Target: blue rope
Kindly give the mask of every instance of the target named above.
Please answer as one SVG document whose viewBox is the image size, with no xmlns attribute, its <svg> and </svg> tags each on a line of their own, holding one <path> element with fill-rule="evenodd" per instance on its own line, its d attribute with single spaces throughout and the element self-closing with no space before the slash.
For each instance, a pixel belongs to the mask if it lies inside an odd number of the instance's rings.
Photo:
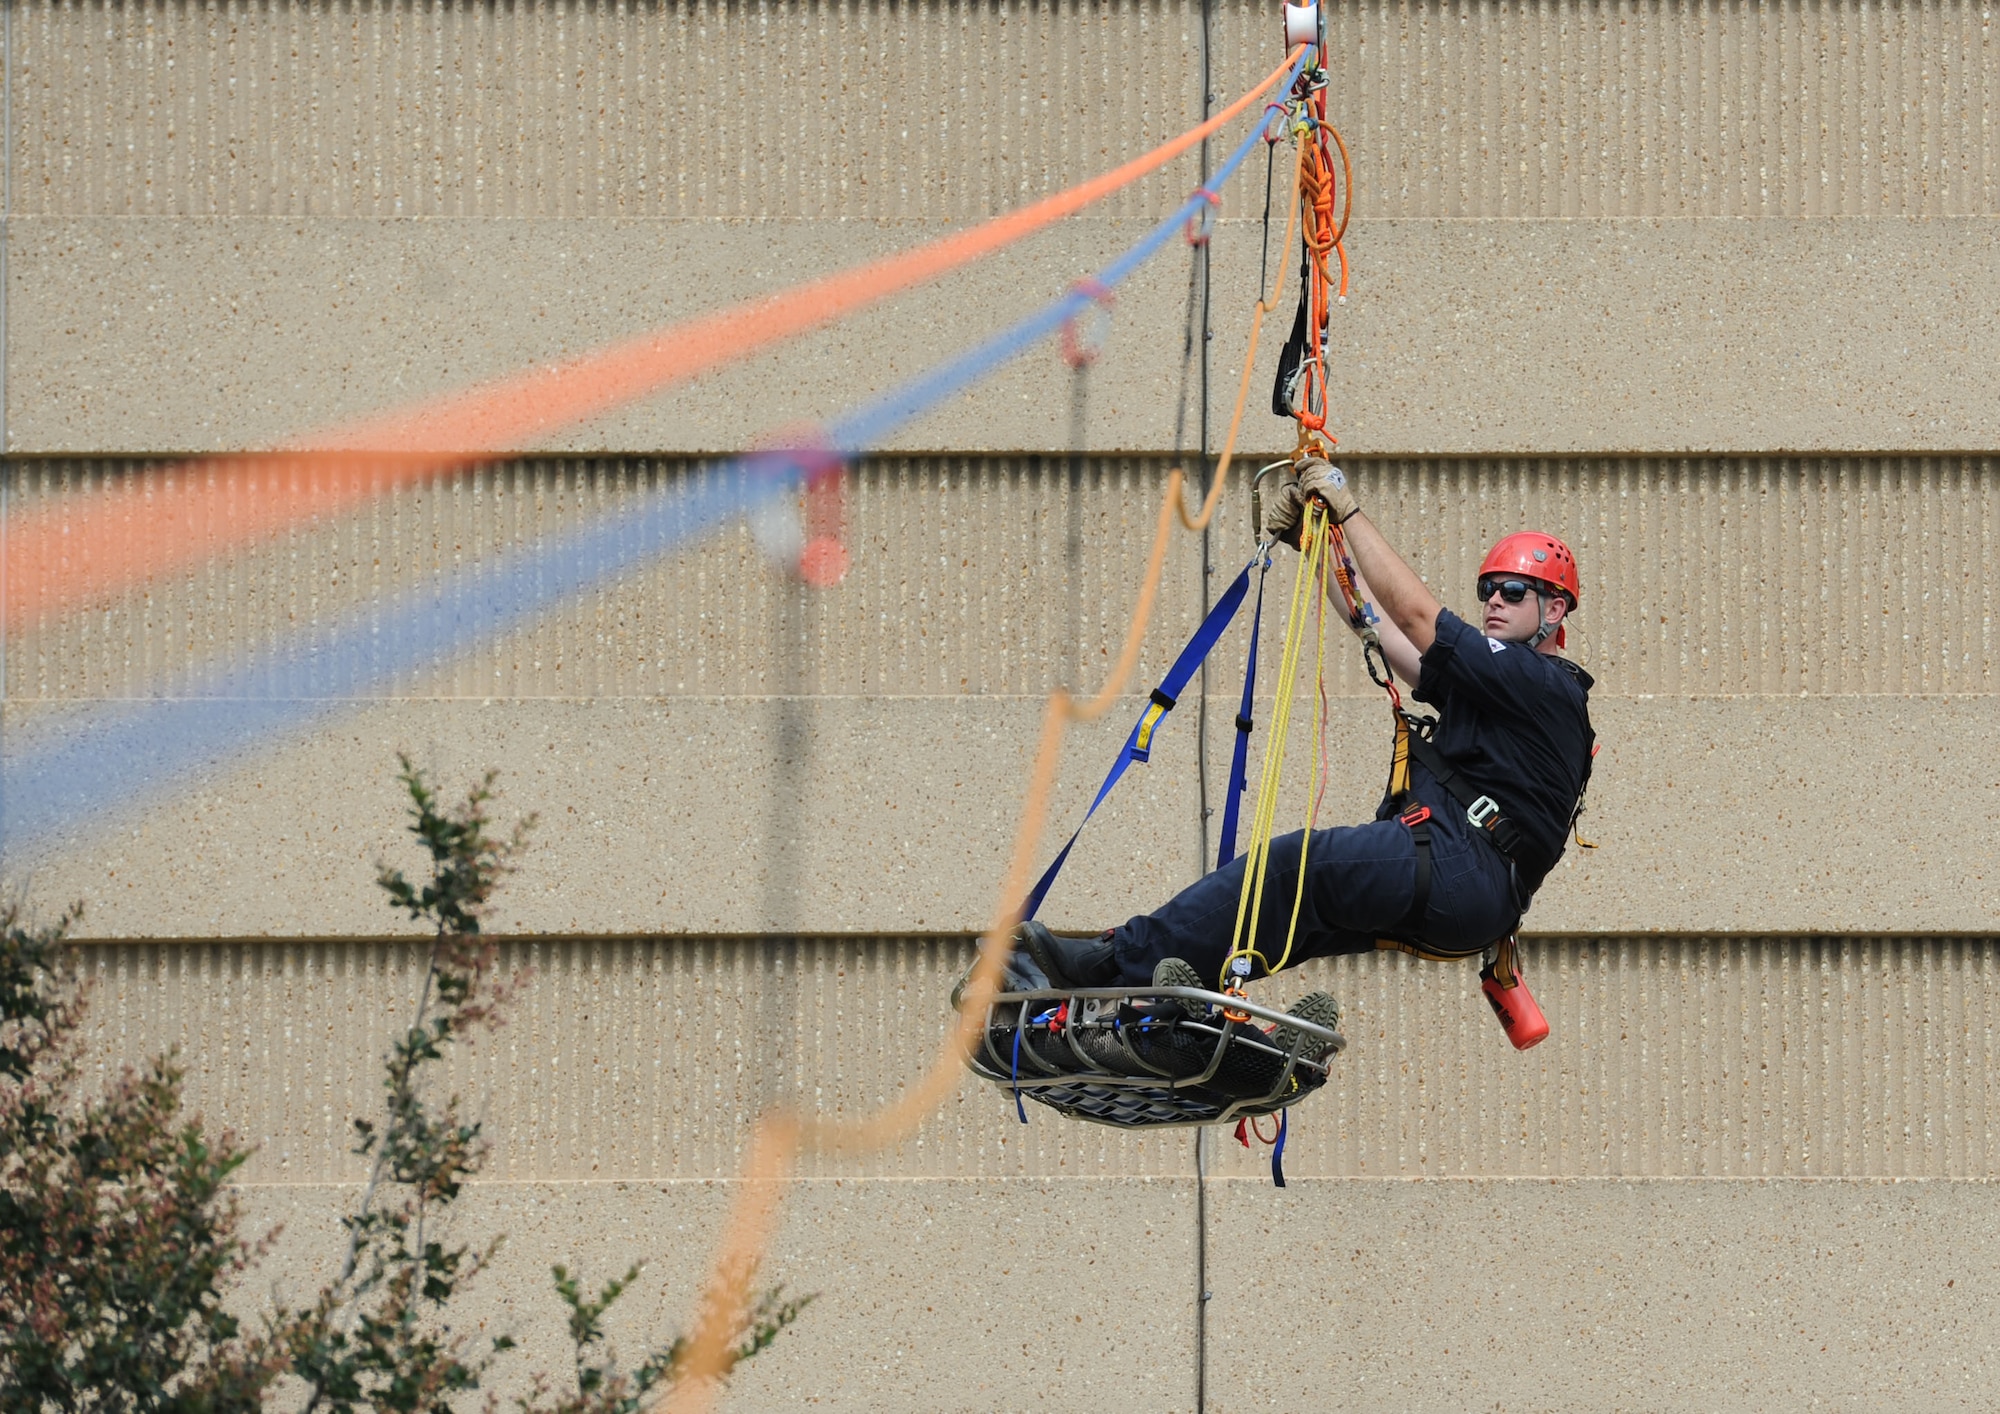
<svg viewBox="0 0 2000 1414">
<path fill-rule="evenodd" d="M 959 391 L 1062 328 L 1065 323 L 1088 312 L 1102 294 L 1116 288 L 1183 228 L 1188 219 L 1209 203 L 1214 188 L 1229 178 L 1263 137 L 1268 120 L 1261 115 L 1259 123 L 1213 173 L 1209 185 L 1199 188 L 1174 212 L 1116 260 L 1048 306 L 955 359 L 829 425 L 830 443 L 845 455 L 853 455 L 877 443 L 929 406 Z M 1288 91 L 1299 71 L 1297 64 L 1285 83 Z"/>
<path fill-rule="evenodd" d="M 591 526 L 353 612 L 310 638 L 282 645 L 243 666 L 195 679 L 176 697 L 83 704 L 10 736 L 0 766 L 0 837 L 8 842 L 10 868 L 22 869 L 100 816 L 132 813 L 172 785 L 229 770 L 260 743 L 313 728 L 356 699 L 379 695 L 399 677 L 435 669 L 481 640 L 516 630 L 554 605 L 651 561 L 705 530 L 796 488 L 805 475 L 826 465 L 828 450 L 810 448 L 757 453 L 697 472 L 687 483 L 646 497 Z M 1093 295 L 1073 290 L 984 344 L 829 424 L 827 444 L 842 459 L 861 454 L 925 410 L 1014 358 L 1091 306 Z M 1159 249 L 1209 196 L 1204 187 L 1096 277 L 1097 288 L 1113 289 Z M 1260 122 L 1210 179 L 1219 186 L 1262 138 L 1266 119 Z"/>
<path fill-rule="evenodd" d="M 1029 1022 L 1023 1005 L 1016 1024 L 1012 1050 L 1012 1063 L 1010 1077 L 1020 1122 L 1025 1125 L 1027 1121 L 1018 1083 L 1021 1039 L 1022 1034 Z M 1043 1024 L 1060 1012 L 1061 1006 L 1048 1010 L 1033 1019 L 1033 1024 Z"/>
<path fill-rule="evenodd" d="M 1219 838 L 1216 868 L 1221 869 L 1234 860 L 1241 804 L 1247 787 L 1247 754 L 1250 734 L 1254 727 L 1253 717 L 1265 576 L 1271 564 L 1270 558 L 1260 551 L 1256 600 L 1247 659 L 1245 680 L 1237 719 L 1230 774 L 1225 791 L 1225 806 Z"/>
</svg>

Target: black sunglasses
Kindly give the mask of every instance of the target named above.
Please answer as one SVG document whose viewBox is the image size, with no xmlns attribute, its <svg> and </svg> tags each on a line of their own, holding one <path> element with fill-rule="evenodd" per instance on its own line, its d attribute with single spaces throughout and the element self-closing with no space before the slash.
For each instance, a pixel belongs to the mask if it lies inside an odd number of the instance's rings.
<svg viewBox="0 0 2000 1414">
<path fill-rule="evenodd" d="M 1482 604 L 1490 599 L 1496 589 L 1507 604 L 1519 604 L 1531 593 L 1539 592 L 1539 585 L 1535 581 L 1519 578 L 1489 575 L 1480 577 L 1476 584 L 1478 599 Z"/>
</svg>

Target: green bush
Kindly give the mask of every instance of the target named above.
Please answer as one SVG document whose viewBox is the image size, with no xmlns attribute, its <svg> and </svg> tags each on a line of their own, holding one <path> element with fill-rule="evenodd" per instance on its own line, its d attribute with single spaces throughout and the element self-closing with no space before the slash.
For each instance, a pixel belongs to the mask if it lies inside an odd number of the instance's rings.
<svg viewBox="0 0 2000 1414">
<path fill-rule="evenodd" d="M 180 1112 L 183 1072 L 171 1053 L 126 1071 L 101 1094 L 85 1094 L 79 1059 L 86 994 L 63 941 L 81 906 L 46 928 L 30 926 L 17 906 L 0 915 L 0 1294 L 0 1406 L 10 1411 L 240 1411 L 276 1402 L 309 1411 L 443 1413 L 470 1404 L 513 1341 L 455 1334 L 448 1311 L 490 1261 L 499 1242 L 477 1249 L 441 1240 L 445 1216 L 483 1166 L 489 1146 L 456 1097 L 433 1099 L 425 1082 L 454 1047 L 499 1024 L 522 978 L 496 975 L 496 948 L 480 931 L 492 897 L 525 844 L 531 818 L 496 836 L 488 815 L 494 778 L 491 772 L 455 807 L 443 808 L 423 773 L 404 757 L 400 777 L 431 869 L 419 883 L 383 865 L 376 880 L 394 907 L 432 927 L 429 965 L 413 1019 L 384 1061 L 382 1116 L 356 1122 L 356 1152 L 371 1163 L 357 1206 L 343 1218 L 346 1246 L 338 1275 L 304 1307 L 273 1309 L 246 1332 L 224 1307 L 231 1285 L 267 1250 L 275 1234 L 246 1238 L 231 1177 L 251 1153 L 232 1134 L 210 1135 Z M 573 1365 L 560 1379 L 534 1373 L 522 1414 L 630 1414 L 675 1379 L 684 1342 L 676 1338 L 624 1367 L 606 1347 L 602 1318 L 640 1272 L 637 1265 L 592 1294 L 562 1265 L 552 1271 L 567 1313 Z M 739 1360 L 766 1348 L 810 1302 L 771 1288 L 747 1314 L 736 1350 Z"/>
</svg>

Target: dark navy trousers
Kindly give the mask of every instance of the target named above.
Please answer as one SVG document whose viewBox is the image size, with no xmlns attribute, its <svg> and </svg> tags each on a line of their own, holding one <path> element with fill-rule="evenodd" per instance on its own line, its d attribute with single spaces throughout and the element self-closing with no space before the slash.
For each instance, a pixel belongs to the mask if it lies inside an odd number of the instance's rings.
<svg viewBox="0 0 2000 1414">
<path fill-rule="evenodd" d="M 1286 967 L 1317 957 L 1375 950 L 1378 938 L 1400 933 L 1414 901 L 1417 853 L 1409 829 L 1394 819 L 1312 832 L 1306 854 L 1303 898 L 1297 893 L 1304 830 L 1273 838 L 1255 945 L 1266 964 L 1279 965 L 1296 899 L 1299 922 Z M 1472 831 L 1454 806 L 1433 816 L 1431 893 L 1421 929 L 1410 930 L 1416 940 L 1444 952 L 1471 953 L 1499 939 L 1516 928 L 1522 908 L 1506 858 Z M 1110 933 L 1122 983 L 1149 984 L 1158 961 L 1176 956 L 1192 964 L 1210 986 L 1219 982 L 1236 921 L 1247 857 L 1241 856 L 1190 886 L 1156 912 L 1135 917 Z"/>
</svg>

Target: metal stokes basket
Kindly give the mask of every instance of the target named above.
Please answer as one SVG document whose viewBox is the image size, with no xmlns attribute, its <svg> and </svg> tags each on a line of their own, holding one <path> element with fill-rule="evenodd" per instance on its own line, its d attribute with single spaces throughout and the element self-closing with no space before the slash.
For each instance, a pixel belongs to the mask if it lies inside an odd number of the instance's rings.
<svg viewBox="0 0 2000 1414">
<path fill-rule="evenodd" d="M 1077 1118 L 1128 1129 L 1212 1124 L 1283 1110 L 1326 1083 L 1330 1059 L 1345 1048 L 1345 1036 L 1332 1027 L 1222 993 L 1192 987 L 1054 989 L 998 993 L 988 1008 L 985 1027 L 967 1062 L 974 1073 L 1010 1091 Z"/>
</svg>

